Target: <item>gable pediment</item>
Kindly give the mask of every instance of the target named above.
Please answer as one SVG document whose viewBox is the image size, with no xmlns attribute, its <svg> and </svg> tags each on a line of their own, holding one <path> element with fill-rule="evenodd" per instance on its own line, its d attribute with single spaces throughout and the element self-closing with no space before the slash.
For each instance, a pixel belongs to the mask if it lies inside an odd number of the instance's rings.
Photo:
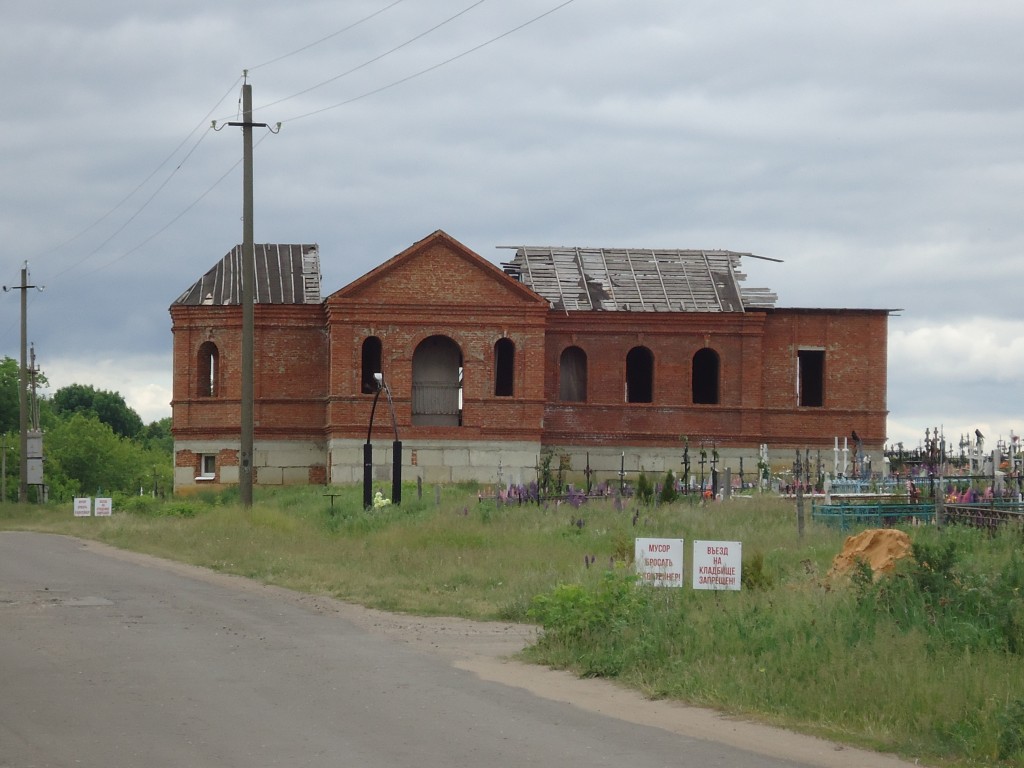
<svg viewBox="0 0 1024 768">
<path fill-rule="evenodd" d="M 382 306 L 440 306 L 463 305 L 469 306 L 536 305 L 547 307 L 547 300 L 442 231 L 438 230 L 350 284 L 332 294 L 328 299 L 329 303 L 348 302 L 372 303 Z"/>
</svg>

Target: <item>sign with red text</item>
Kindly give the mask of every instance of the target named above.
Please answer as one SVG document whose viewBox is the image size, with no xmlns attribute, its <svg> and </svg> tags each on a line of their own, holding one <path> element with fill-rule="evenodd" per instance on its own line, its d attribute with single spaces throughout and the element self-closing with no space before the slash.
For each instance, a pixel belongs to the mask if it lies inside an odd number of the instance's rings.
<svg viewBox="0 0 1024 768">
<path fill-rule="evenodd" d="M 639 580 L 644 584 L 663 587 L 683 587 L 683 547 L 684 539 L 638 538 L 635 541 L 635 565 Z"/>
<path fill-rule="evenodd" d="M 112 511 L 112 498 L 103 498 L 97 497 L 95 500 L 95 510 L 94 512 L 95 516 L 110 516 Z"/>
<path fill-rule="evenodd" d="M 74 507 L 74 517 L 91 516 L 92 512 L 92 497 L 76 497 L 74 500 Z"/>
<path fill-rule="evenodd" d="M 693 589 L 721 590 L 741 590 L 742 555 L 742 543 L 733 541 L 693 541 L 692 583 Z"/>
</svg>

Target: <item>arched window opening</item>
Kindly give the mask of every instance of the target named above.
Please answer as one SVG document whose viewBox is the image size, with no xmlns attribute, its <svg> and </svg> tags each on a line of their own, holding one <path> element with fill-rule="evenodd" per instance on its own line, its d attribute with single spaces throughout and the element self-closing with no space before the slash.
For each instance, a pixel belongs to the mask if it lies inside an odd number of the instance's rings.
<svg viewBox="0 0 1024 768">
<path fill-rule="evenodd" d="M 509 338 L 502 338 L 497 340 L 494 346 L 494 395 L 508 397 L 514 395 L 514 371 L 515 345 Z"/>
<path fill-rule="evenodd" d="M 382 342 L 377 336 L 370 336 L 365 339 L 362 346 L 361 363 L 361 391 L 365 394 L 371 394 L 377 392 L 378 386 L 373 374 L 382 373 Z"/>
<path fill-rule="evenodd" d="M 720 359 L 718 354 L 713 349 L 704 348 L 697 351 L 692 360 L 692 403 L 697 404 L 719 404 L 719 385 Z"/>
<path fill-rule="evenodd" d="M 572 346 L 564 349 L 560 356 L 559 369 L 559 399 L 564 402 L 585 402 L 587 398 L 587 355 L 580 347 Z"/>
<path fill-rule="evenodd" d="M 462 426 L 462 395 L 463 361 L 461 350 L 453 340 L 445 336 L 435 335 L 423 340 L 416 348 L 413 354 L 412 411 L 412 425 L 417 426 Z"/>
<path fill-rule="evenodd" d="M 626 403 L 651 403 L 653 399 L 653 354 L 647 347 L 639 346 L 630 350 L 626 358 Z"/>
<path fill-rule="evenodd" d="M 219 354 L 217 346 L 211 341 L 206 341 L 199 347 L 197 362 L 197 391 L 199 397 L 217 397 L 220 389 L 219 383 L 220 377 Z"/>
</svg>

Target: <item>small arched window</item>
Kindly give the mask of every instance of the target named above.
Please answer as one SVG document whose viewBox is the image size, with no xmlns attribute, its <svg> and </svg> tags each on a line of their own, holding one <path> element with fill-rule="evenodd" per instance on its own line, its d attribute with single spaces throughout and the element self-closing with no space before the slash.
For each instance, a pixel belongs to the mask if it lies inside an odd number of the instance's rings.
<svg viewBox="0 0 1024 768">
<path fill-rule="evenodd" d="M 713 349 L 703 348 L 696 352 L 692 361 L 692 403 L 697 404 L 719 404 L 719 384 L 720 362 L 719 355 Z"/>
<path fill-rule="evenodd" d="M 378 386 L 373 374 L 382 373 L 382 342 L 377 336 L 370 336 L 365 339 L 362 346 L 361 359 L 361 393 L 370 394 L 377 392 Z"/>
<path fill-rule="evenodd" d="M 626 403 L 651 403 L 653 399 L 653 366 L 654 360 L 653 353 L 647 348 L 643 346 L 637 346 L 630 350 L 626 358 Z"/>
<path fill-rule="evenodd" d="M 576 346 L 570 346 L 563 350 L 560 357 L 559 366 L 559 400 L 565 402 L 585 402 L 587 398 L 587 356 L 583 349 Z"/>
<path fill-rule="evenodd" d="M 199 348 L 196 367 L 197 375 L 197 393 L 199 397 L 217 397 L 220 393 L 220 378 L 219 351 L 216 345 L 211 341 L 206 341 Z"/>
<path fill-rule="evenodd" d="M 515 345 L 509 338 L 502 338 L 497 340 L 494 346 L 494 396 L 512 396 L 514 392 L 514 371 Z"/>
</svg>

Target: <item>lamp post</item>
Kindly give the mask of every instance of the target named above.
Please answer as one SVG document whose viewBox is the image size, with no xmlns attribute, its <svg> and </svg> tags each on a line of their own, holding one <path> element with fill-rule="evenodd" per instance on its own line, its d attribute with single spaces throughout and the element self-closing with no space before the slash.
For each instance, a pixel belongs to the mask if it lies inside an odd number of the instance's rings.
<svg viewBox="0 0 1024 768">
<path fill-rule="evenodd" d="M 364 508 L 369 508 L 372 504 L 372 431 L 375 412 L 381 392 L 385 393 L 389 406 L 394 434 L 393 449 L 392 490 L 392 502 L 397 505 L 401 503 L 402 444 L 398 436 L 397 423 L 392 399 L 389 387 L 384 381 L 382 373 L 375 373 L 374 377 L 377 387 L 371 410 L 366 441 L 364 445 L 363 456 L 363 496 Z"/>
</svg>

